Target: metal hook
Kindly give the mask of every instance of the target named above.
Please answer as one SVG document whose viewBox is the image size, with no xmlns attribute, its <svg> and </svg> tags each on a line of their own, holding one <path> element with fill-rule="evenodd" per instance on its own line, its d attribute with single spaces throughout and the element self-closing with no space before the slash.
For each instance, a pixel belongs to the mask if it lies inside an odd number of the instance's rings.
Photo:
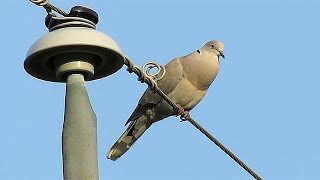
<svg viewBox="0 0 320 180">
<path fill-rule="evenodd" d="M 163 78 L 166 72 L 165 67 L 157 63 L 153 62 L 148 62 L 144 63 L 142 67 L 142 71 L 146 73 L 146 75 L 151 77 L 156 81 L 157 81 Z M 152 74 L 151 69 L 154 69 L 155 67 L 157 70 L 154 74 L 153 72 Z M 161 73 L 162 73 L 160 77 L 156 77 Z"/>
</svg>

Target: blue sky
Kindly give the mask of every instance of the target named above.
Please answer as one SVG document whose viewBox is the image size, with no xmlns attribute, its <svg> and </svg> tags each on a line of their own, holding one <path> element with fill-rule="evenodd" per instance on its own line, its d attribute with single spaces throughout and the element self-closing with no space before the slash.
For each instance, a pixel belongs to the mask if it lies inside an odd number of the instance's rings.
<svg viewBox="0 0 320 180">
<path fill-rule="evenodd" d="M 97 27 L 99 31 L 106 33 L 116 41 L 124 54 L 128 56 L 139 66 L 151 60 L 164 64 L 173 58 L 192 52 L 209 40 L 218 39 L 224 43 L 226 59 L 222 61 L 219 74 L 203 101 L 191 112 L 192 117 L 202 125 L 264 179 L 288 179 L 295 180 L 320 178 L 319 111 L 320 104 L 319 67 L 320 2 L 315 0 L 254 1 L 250 0 L 237 1 L 233 0 L 225 1 L 200 0 L 178 1 L 165 0 L 152 2 L 145 0 L 127 1 L 61 0 L 50 0 L 51 3 L 67 11 L 74 5 L 87 5 L 99 14 L 100 21 Z M 63 121 L 65 84 L 47 82 L 33 78 L 23 70 L 23 61 L 30 46 L 39 38 L 47 33 L 44 23 L 45 11 L 26 0 L 23 1 L 4 1 L 0 12 L 2 24 L 1 32 L 2 46 L 1 86 L 0 167 L 0 179 L 26 180 L 45 179 L 49 180 L 62 179 L 61 134 Z M 211 179 L 232 179 L 243 180 L 253 178 L 187 122 L 180 123 L 178 118 L 172 117 L 153 125 L 122 158 L 115 162 L 106 159 L 105 154 L 125 128 L 124 124 L 136 105 L 146 86 L 137 82 L 135 76 L 126 72 L 125 66 L 115 74 L 109 77 L 86 83 L 92 105 L 98 118 L 98 146 L 100 179 Z"/>
</svg>

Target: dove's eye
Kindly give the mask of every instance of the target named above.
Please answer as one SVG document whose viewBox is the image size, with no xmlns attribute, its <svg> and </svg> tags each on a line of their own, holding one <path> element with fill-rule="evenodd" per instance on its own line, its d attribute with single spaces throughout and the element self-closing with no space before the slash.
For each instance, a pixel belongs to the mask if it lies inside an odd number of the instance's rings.
<svg viewBox="0 0 320 180">
<path fill-rule="evenodd" d="M 214 49 L 216 47 L 213 45 L 211 45 L 211 48 Z"/>
</svg>

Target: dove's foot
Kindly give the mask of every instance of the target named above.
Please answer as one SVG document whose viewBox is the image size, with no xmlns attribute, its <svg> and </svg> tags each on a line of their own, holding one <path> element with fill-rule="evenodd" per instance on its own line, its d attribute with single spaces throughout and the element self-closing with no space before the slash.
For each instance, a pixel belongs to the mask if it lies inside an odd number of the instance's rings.
<svg viewBox="0 0 320 180">
<path fill-rule="evenodd" d="M 178 108 L 177 116 L 181 115 L 180 116 L 181 121 L 185 121 L 191 117 L 189 111 L 185 111 L 180 105 L 178 105 L 179 109 Z"/>
</svg>

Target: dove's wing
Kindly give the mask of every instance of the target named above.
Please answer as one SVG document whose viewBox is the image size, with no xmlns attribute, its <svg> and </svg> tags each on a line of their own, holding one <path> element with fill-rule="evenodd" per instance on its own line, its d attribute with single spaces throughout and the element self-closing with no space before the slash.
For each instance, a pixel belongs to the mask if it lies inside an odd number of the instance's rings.
<svg viewBox="0 0 320 180">
<path fill-rule="evenodd" d="M 162 103 L 162 99 L 157 93 L 153 93 L 151 90 L 147 89 L 144 93 L 140 100 L 138 105 L 132 114 L 129 118 L 126 124 L 130 123 L 124 133 L 120 137 L 117 141 L 107 153 L 107 158 L 114 160 L 118 159 L 121 155 L 125 153 L 132 145 L 151 125 L 154 122 L 164 118 L 170 116 L 171 110 L 166 103 Z M 182 67 L 180 62 L 178 59 L 174 59 L 165 66 L 166 72 L 162 79 L 159 80 L 157 84 L 160 89 L 166 94 L 171 92 L 177 85 L 182 78 Z"/>
<path fill-rule="evenodd" d="M 165 66 L 165 75 L 157 82 L 157 86 L 166 94 L 168 94 L 175 89 L 175 88 L 183 76 L 183 69 L 180 60 L 180 58 L 176 58 L 171 61 L 167 64 Z M 160 102 L 162 101 L 162 99 L 158 94 L 153 92 L 149 89 L 147 89 L 142 96 L 139 101 L 138 105 L 126 123 L 127 124 L 131 121 L 136 119 L 149 109 L 151 109 Z"/>
</svg>

